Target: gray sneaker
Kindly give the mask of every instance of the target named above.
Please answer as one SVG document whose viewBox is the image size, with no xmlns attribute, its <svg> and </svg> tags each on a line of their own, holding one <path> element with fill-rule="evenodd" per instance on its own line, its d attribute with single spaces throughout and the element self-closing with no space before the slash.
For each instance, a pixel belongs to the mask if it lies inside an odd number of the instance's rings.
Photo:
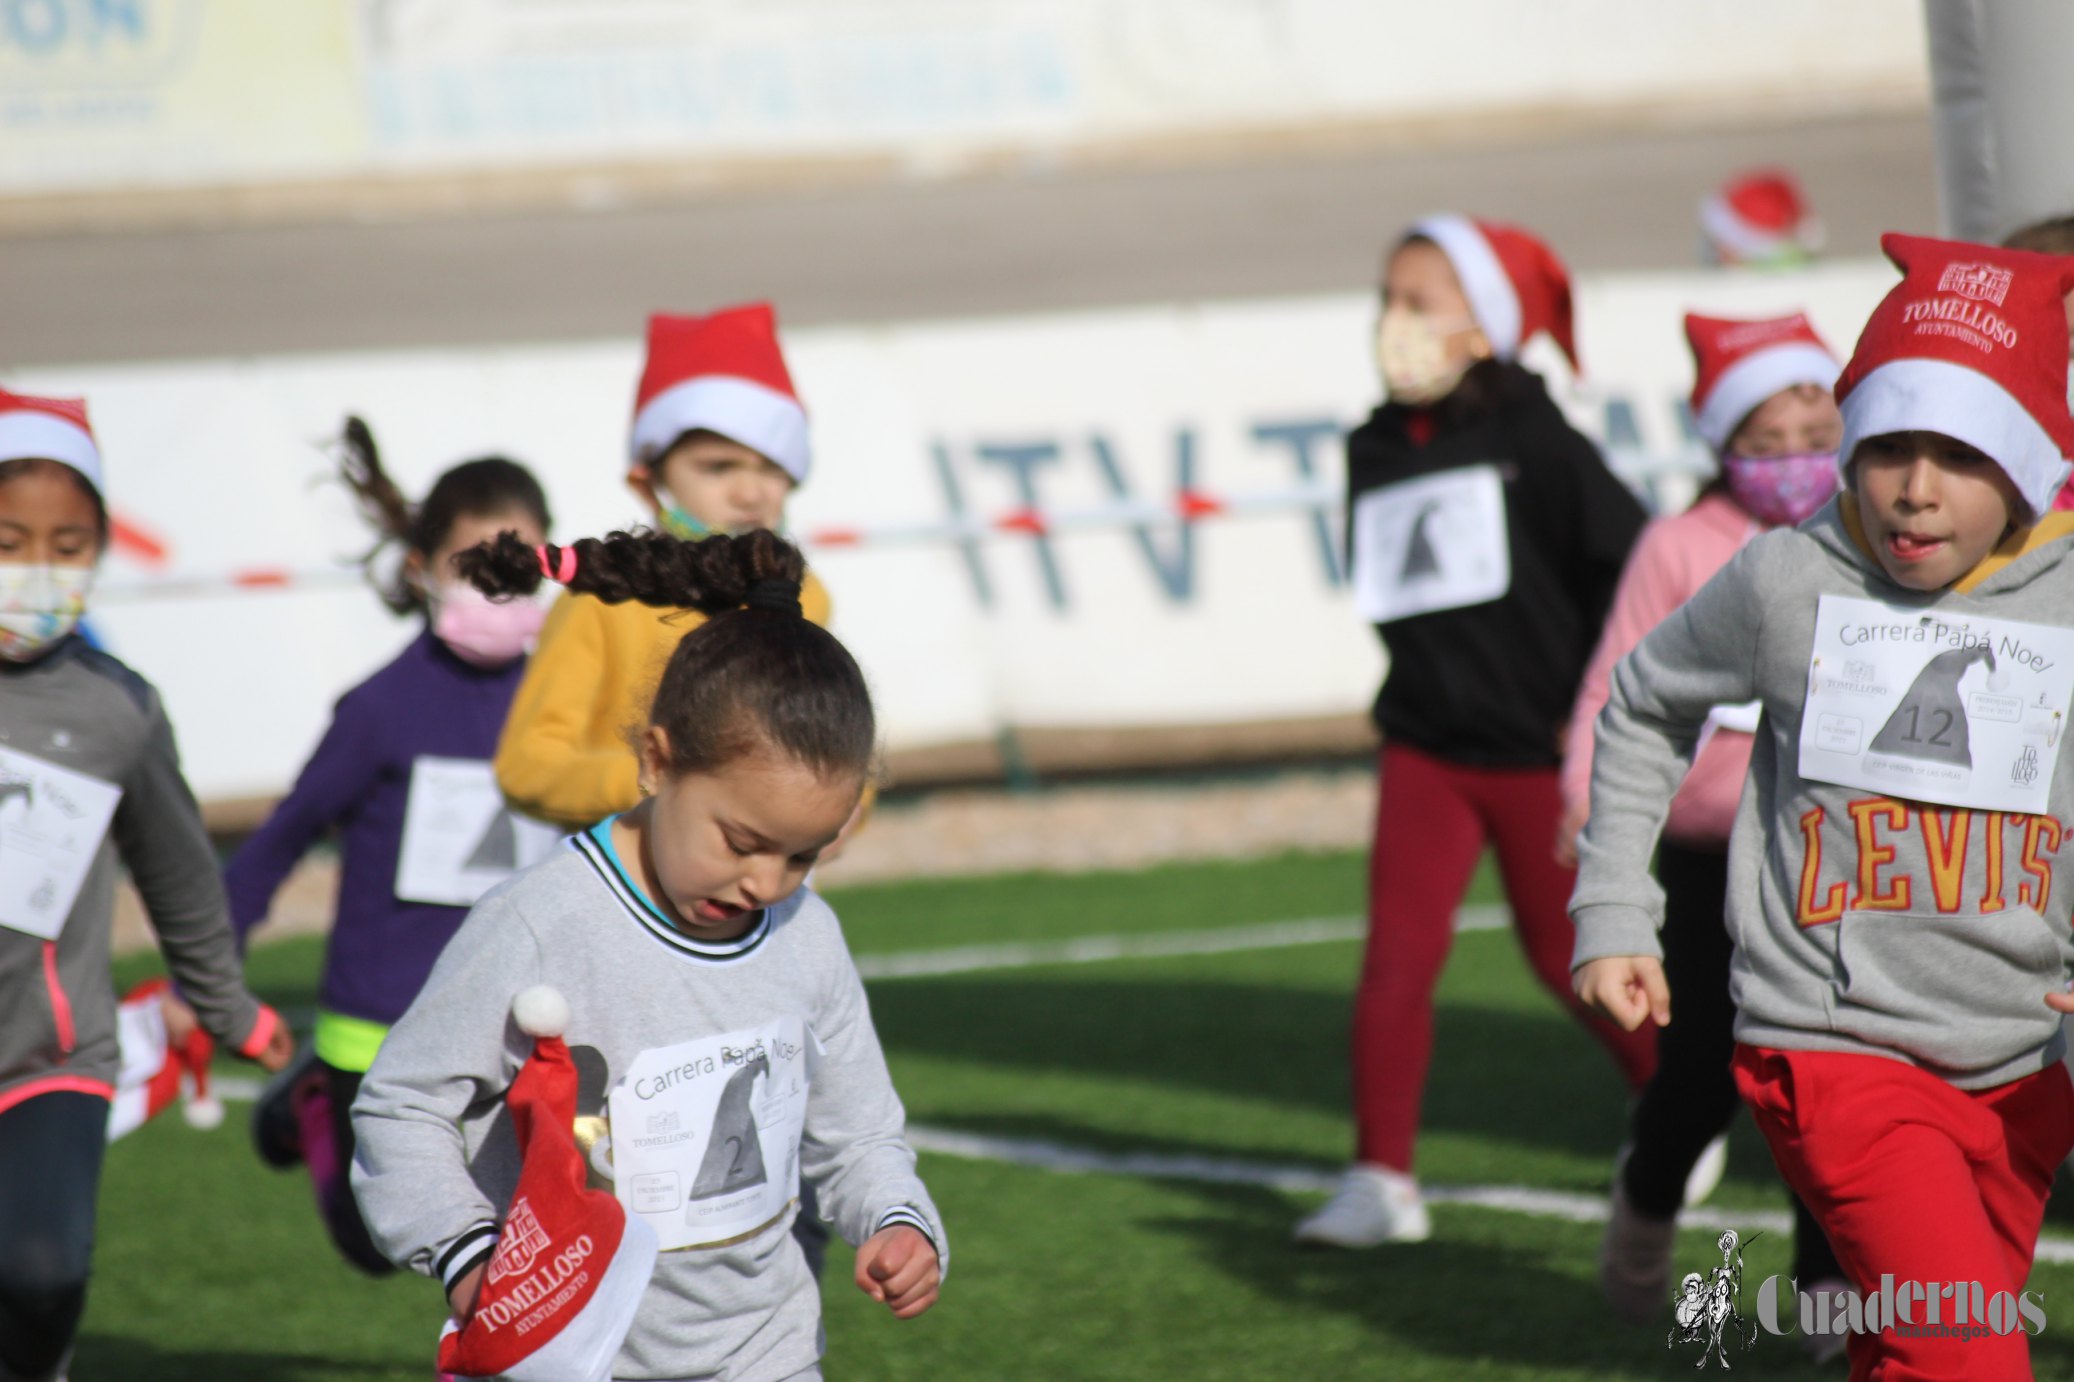
<svg viewBox="0 0 2074 1382">
<path fill-rule="evenodd" d="M 1642 1324 L 1658 1319 L 1669 1307 L 1676 1228 L 1676 1218 L 1658 1219 L 1644 1215 L 1630 1204 L 1620 1176 L 1616 1173 L 1612 1187 L 1611 1214 L 1600 1249 L 1599 1272 L 1603 1296 L 1618 1316 L 1629 1323 Z"/>
</svg>

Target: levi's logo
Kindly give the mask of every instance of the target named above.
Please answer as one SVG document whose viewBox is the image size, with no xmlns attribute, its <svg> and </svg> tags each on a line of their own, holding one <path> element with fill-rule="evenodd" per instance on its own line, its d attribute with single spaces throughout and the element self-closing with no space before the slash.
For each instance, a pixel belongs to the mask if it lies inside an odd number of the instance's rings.
<svg viewBox="0 0 2074 1382">
<path fill-rule="evenodd" d="M 531 1267 L 539 1254 L 551 1246 L 551 1242 L 526 1198 L 520 1197 L 515 1203 L 500 1235 L 497 1250 L 487 1270 L 487 1280 L 496 1281 L 508 1275 L 522 1274 Z"/>
<path fill-rule="evenodd" d="M 2010 270 L 1985 263 L 1952 263 L 1943 268 L 1938 287 L 1938 292 L 1953 293 L 1978 301 L 1985 301 L 2001 306 L 2014 276 Z"/>
</svg>

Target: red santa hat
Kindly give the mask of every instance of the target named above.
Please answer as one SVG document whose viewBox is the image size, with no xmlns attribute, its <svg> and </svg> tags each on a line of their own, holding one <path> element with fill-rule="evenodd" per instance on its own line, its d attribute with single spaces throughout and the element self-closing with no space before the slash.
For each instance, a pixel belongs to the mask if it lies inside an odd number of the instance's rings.
<svg viewBox="0 0 2074 1382">
<path fill-rule="evenodd" d="M 1698 434 L 1716 451 L 1722 450 L 1743 419 L 1772 396 L 1797 385 L 1815 385 L 1827 390 L 1835 385 L 1841 366 L 1803 314 L 1760 320 L 1733 320 L 1686 314 L 1683 323 L 1695 362 L 1696 375 L 1690 408 Z"/>
<path fill-rule="evenodd" d="M 1757 169 L 1736 175 L 1702 200 L 1700 223 L 1717 259 L 1726 264 L 1766 263 L 1800 258 L 1820 248 L 1823 237 L 1822 227 L 1791 174 L 1779 169 Z"/>
<path fill-rule="evenodd" d="M 586 1188 L 584 1161 L 574 1139 L 578 1077 L 562 1034 L 568 1019 L 568 1004 L 555 989 L 537 985 L 516 995 L 513 1019 L 536 1043 L 505 1098 L 523 1157 L 520 1176 L 467 1325 L 448 1324 L 437 1362 L 445 1373 L 466 1377 L 502 1377 L 514 1382 L 606 1382 L 654 1268 L 658 1247 L 654 1230 L 628 1213 L 610 1193 Z"/>
<path fill-rule="evenodd" d="M 2074 259 L 1890 232 L 1881 239 L 1882 250 L 1905 275 L 1876 308 L 1835 388 L 1844 423 L 1840 459 L 1847 470 L 1857 445 L 1871 436 L 1904 431 L 1935 431 L 1964 442 L 1991 458 L 2008 474 L 2033 516 L 2046 512 L 2069 474 L 2074 434 L 2067 401 L 2068 363 L 2064 298 L 2074 287 Z"/>
<path fill-rule="evenodd" d="M 185 1086 L 192 1093 L 183 1107 L 183 1119 L 192 1127 L 206 1131 L 222 1124 L 224 1107 L 209 1091 L 208 1070 L 214 1056 L 214 1041 L 197 1026 L 179 1043 L 172 1040 L 164 1018 L 163 1000 L 171 986 L 165 978 L 142 981 L 125 994 L 118 1005 L 117 1025 L 120 1066 L 107 1124 L 107 1140 L 113 1142 L 135 1130 L 177 1102 Z"/>
<path fill-rule="evenodd" d="M 46 459 L 65 464 L 83 476 L 98 493 L 103 492 L 102 461 L 89 424 L 84 400 L 38 397 L 20 394 L 0 388 L 0 462 L 24 459 Z"/>
<path fill-rule="evenodd" d="M 697 429 L 712 431 L 750 448 L 778 464 L 798 482 L 805 481 L 811 460 L 807 419 L 779 347 L 773 309 L 767 302 L 724 309 L 702 317 L 654 315 L 649 319 L 646 363 L 637 393 L 630 439 L 631 461 L 651 465 L 685 433 Z"/>
<path fill-rule="evenodd" d="M 1574 341 L 1571 284 L 1564 265 L 1543 241 L 1524 229 L 1450 213 L 1430 215 L 1414 223 L 1407 234 L 1431 240 L 1447 256 L 1469 302 L 1473 316 L 1498 359 L 1511 360 L 1538 332 L 1547 331 L 1575 370 L 1579 364 Z"/>
</svg>

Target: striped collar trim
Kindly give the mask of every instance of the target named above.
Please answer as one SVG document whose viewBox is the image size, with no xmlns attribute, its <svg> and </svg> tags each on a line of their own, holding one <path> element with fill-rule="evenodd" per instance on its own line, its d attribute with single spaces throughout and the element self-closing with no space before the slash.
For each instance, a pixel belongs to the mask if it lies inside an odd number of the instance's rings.
<svg viewBox="0 0 2074 1382">
<path fill-rule="evenodd" d="M 741 958 L 758 949 L 772 929 L 771 909 L 763 908 L 755 925 L 740 936 L 724 941 L 703 941 L 690 936 L 664 916 L 625 871 L 610 840 L 612 817 L 570 837 L 569 844 L 586 862 L 625 912 L 654 938 L 681 956 L 697 960 L 723 962 Z"/>
</svg>

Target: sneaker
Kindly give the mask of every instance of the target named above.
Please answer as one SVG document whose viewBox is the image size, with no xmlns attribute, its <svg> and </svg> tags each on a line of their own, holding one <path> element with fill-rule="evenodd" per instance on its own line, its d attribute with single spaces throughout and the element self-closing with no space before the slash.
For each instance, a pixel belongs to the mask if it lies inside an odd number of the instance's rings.
<svg viewBox="0 0 2074 1382">
<path fill-rule="evenodd" d="M 1377 1166 L 1354 1165 L 1343 1174 L 1339 1187 L 1325 1205 L 1298 1223 L 1293 1236 L 1298 1243 L 1346 1248 L 1368 1248 L 1391 1242 L 1407 1243 L 1425 1241 L 1431 1234 L 1431 1222 L 1414 1177 Z"/>
<path fill-rule="evenodd" d="M 251 1121 L 252 1138 L 260 1158 L 273 1169 L 290 1169 L 302 1162 L 302 1131 L 299 1109 L 303 1089 L 327 1078 L 319 1065 L 311 1043 L 303 1043 L 290 1063 L 268 1080 L 254 1105 Z"/>
<path fill-rule="evenodd" d="M 1630 1204 L 1621 1176 L 1616 1172 L 1611 1193 L 1611 1213 L 1600 1249 L 1599 1270 L 1602 1294 L 1617 1316 L 1630 1323 L 1643 1324 L 1657 1319 L 1669 1306 L 1676 1230 L 1676 1218 L 1658 1219 L 1644 1215 Z"/>
<path fill-rule="evenodd" d="M 1725 1173 L 1728 1151 L 1728 1139 L 1725 1131 L 1708 1143 L 1694 1164 L 1686 1179 L 1683 1195 L 1683 1205 L 1690 1207 L 1704 1203 L 1718 1187 Z"/>
</svg>

